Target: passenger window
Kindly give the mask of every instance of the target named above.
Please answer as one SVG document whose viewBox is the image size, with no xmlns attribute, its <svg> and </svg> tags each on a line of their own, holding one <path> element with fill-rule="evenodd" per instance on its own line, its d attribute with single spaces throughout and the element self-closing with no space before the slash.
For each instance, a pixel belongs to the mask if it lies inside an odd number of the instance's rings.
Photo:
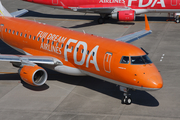
<svg viewBox="0 0 180 120">
<path fill-rule="evenodd" d="M 5 32 L 7 32 L 7 28 L 6 27 Z"/>
<path fill-rule="evenodd" d="M 35 40 L 36 36 L 35 37 L 34 35 L 33 40 Z"/>
<path fill-rule="evenodd" d="M 71 50 L 73 50 L 73 46 L 72 45 Z"/>
<path fill-rule="evenodd" d="M 21 32 L 20 36 L 22 36 L 24 34 Z"/>
<path fill-rule="evenodd" d="M 89 55 L 89 49 L 87 52 L 87 55 Z"/>
<path fill-rule="evenodd" d="M 29 39 L 31 39 L 31 35 L 29 35 Z"/>
<path fill-rule="evenodd" d="M 25 34 L 24 36 L 26 39 L 27 34 Z"/>
<path fill-rule="evenodd" d="M 9 33 L 11 33 L 11 29 L 10 28 Z"/>
<path fill-rule="evenodd" d="M 59 44 L 59 42 L 57 42 L 56 45 L 57 47 Z"/>
<path fill-rule="evenodd" d="M 38 37 L 37 40 L 38 42 L 40 39 L 40 37 Z"/>
<path fill-rule="evenodd" d="M 11 33 L 14 34 L 16 32 L 14 31 Z"/>
<path fill-rule="evenodd" d="M 49 40 L 47 40 L 47 44 L 49 44 Z"/>
<path fill-rule="evenodd" d="M 95 52 L 93 52 L 92 56 L 94 56 Z"/>
<path fill-rule="evenodd" d="M 79 49 L 77 46 L 77 53 Z"/>
<path fill-rule="evenodd" d="M 82 54 L 84 51 L 84 49 L 82 49 L 81 52 Z"/>
<path fill-rule="evenodd" d="M 129 56 L 123 56 L 120 62 L 120 63 L 127 64 L 129 63 Z"/>
<path fill-rule="evenodd" d="M 52 41 L 52 45 L 54 45 L 54 41 Z"/>
<path fill-rule="evenodd" d="M 16 34 L 17 35 L 20 33 L 17 31 Z"/>
<path fill-rule="evenodd" d="M 63 42 L 61 45 L 61 48 L 63 48 Z"/>
<path fill-rule="evenodd" d="M 44 38 L 42 38 L 42 42 L 44 42 Z"/>
</svg>

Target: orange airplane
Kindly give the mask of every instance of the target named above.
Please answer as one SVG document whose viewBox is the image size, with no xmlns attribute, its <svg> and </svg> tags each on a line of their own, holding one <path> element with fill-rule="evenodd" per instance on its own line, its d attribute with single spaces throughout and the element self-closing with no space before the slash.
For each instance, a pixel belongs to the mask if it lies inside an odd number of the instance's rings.
<svg viewBox="0 0 180 120">
<path fill-rule="evenodd" d="M 39 86 L 43 85 L 46 81 L 48 76 L 46 72 L 42 67 L 37 65 L 40 64 L 55 71 L 66 74 L 71 75 L 75 75 L 80 76 L 87 75 L 107 81 L 115 84 L 120 85 L 120 90 L 124 92 L 124 96 L 122 100 L 122 104 L 131 104 L 132 100 L 128 92 L 130 89 L 145 90 L 157 90 L 163 87 L 163 83 L 162 78 L 158 70 L 149 58 L 144 50 L 130 44 L 127 44 L 151 33 L 147 19 L 145 15 L 145 29 L 122 37 L 115 40 L 100 37 L 93 35 L 78 32 L 66 29 L 37 22 L 22 19 L 14 17 L 3 7 L 0 2 L 0 14 L 1 12 L 0 21 L 0 37 L 6 44 L 26 55 L 0 55 L 0 61 L 9 61 L 16 67 L 20 68 L 19 73 L 22 80 L 31 85 L 35 86 Z M 21 14 L 26 12 L 24 9 Z"/>
</svg>

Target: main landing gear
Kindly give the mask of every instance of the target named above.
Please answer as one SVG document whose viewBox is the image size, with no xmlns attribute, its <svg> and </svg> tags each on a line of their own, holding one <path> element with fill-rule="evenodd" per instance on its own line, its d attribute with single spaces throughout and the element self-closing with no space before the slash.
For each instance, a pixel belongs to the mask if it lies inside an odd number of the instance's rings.
<svg viewBox="0 0 180 120">
<path fill-rule="evenodd" d="M 124 92 L 124 94 L 122 95 L 124 95 L 122 99 L 122 104 L 130 105 L 132 102 L 132 100 L 130 96 L 132 95 L 128 93 L 129 91 L 129 89 L 125 87 L 120 86 L 120 91 Z"/>
<path fill-rule="evenodd" d="M 100 18 L 98 19 L 98 23 L 101 24 L 103 24 L 107 18 L 108 20 L 109 18 L 110 17 L 106 14 L 100 14 Z"/>
<path fill-rule="evenodd" d="M 98 23 L 101 24 L 103 24 L 105 22 L 105 18 L 101 17 L 98 19 Z"/>
</svg>

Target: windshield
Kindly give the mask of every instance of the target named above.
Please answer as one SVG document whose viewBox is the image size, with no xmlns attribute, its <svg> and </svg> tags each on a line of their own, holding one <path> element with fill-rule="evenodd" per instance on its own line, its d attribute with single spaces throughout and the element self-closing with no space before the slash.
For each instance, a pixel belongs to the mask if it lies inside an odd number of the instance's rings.
<svg viewBox="0 0 180 120">
<path fill-rule="evenodd" d="M 146 55 L 142 56 L 142 57 L 146 64 L 148 64 L 152 63 L 152 62 L 148 56 Z"/>
<path fill-rule="evenodd" d="M 152 62 L 147 55 L 143 55 L 145 56 L 131 56 L 131 64 L 148 64 L 152 63 Z"/>
</svg>

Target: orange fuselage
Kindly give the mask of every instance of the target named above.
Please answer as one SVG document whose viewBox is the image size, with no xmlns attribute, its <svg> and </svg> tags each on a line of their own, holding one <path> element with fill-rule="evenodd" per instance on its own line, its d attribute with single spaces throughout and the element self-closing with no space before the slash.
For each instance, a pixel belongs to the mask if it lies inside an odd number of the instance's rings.
<svg viewBox="0 0 180 120">
<path fill-rule="evenodd" d="M 62 62 L 64 67 L 65 72 L 65 67 L 75 69 L 79 71 L 78 75 L 84 74 L 92 76 L 98 78 L 120 85 L 130 88 L 134 89 L 147 90 L 156 90 L 161 88 L 163 84 L 161 76 L 159 72 L 153 63 L 147 64 L 135 64 L 135 65 L 130 62 L 124 64 L 120 62 L 123 56 L 128 56 L 131 62 L 131 56 L 143 56 L 147 54 L 143 51 L 137 47 L 127 43 L 122 42 L 96 36 L 82 33 L 66 29 L 48 25 L 41 23 L 10 17 L 0 17 L 0 21 L 1 27 L 0 36 L 3 41 L 9 45 L 21 51 L 28 55 L 39 56 L 48 56 L 56 58 Z M 74 73 L 69 68 L 66 73 L 68 74 L 77 75 Z M 52 69 L 60 72 L 63 71 L 52 67 Z"/>
</svg>

